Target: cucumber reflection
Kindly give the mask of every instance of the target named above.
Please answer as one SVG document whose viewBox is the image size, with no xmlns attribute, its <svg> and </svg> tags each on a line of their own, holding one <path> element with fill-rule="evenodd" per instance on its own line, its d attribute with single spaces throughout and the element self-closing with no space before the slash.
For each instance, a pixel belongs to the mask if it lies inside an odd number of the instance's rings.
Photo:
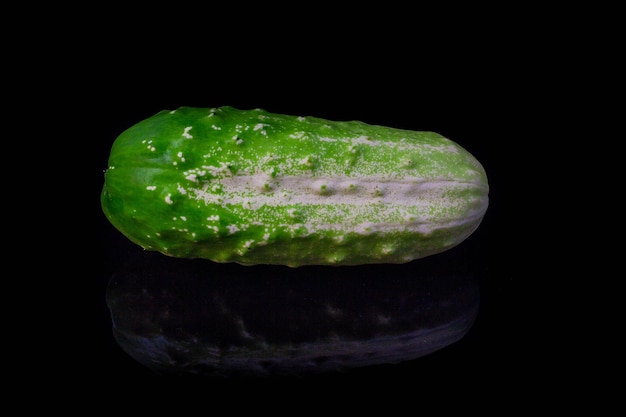
<svg viewBox="0 0 626 417">
<path fill-rule="evenodd" d="M 479 300 L 478 285 L 473 277 L 450 268 L 432 267 L 430 260 L 401 265 L 372 265 L 353 267 L 312 267 L 246 266 L 169 258 L 147 251 L 138 258 L 124 265 L 112 276 L 107 289 L 107 302 L 111 315 L 114 337 L 122 349 L 138 362 L 160 374 L 188 374 L 214 376 L 250 375 L 254 376 L 308 374 L 409 361 L 441 349 L 459 340 L 469 331 L 477 315 Z"/>
</svg>

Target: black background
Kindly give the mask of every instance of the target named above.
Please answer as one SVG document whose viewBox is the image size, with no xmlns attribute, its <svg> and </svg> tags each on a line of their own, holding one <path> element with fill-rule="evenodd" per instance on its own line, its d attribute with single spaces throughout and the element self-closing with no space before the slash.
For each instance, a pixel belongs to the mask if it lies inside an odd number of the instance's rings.
<svg viewBox="0 0 626 417">
<path fill-rule="evenodd" d="M 123 47 L 123 52 L 103 41 L 102 54 L 92 54 L 75 73 L 89 74 L 81 80 L 85 88 L 74 98 L 74 108 L 82 108 L 89 132 L 82 138 L 94 152 L 88 168 L 92 184 L 84 189 L 85 212 L 92 214 L 96 227 L 96 241 L 84 246 L 94 267 L 86 267 L 80 289 L 80 312 L 71 312 L 77 327 L 67 326 L 74 342 L 68 343 L 70 359 L 60 367 L 78 381 L 108 381 L 116 390 L 127 391 L 139 386 L 159 390 L 186 387 L 243 392 L 277 388 L 309 393 L 314 398 L 330 392 L 341 393 L 347 386 L 375 390 L 391 387 L 398 390 L 409 387 L 419 400 L 418 392 L 475 390 L 481 399 L 512 392 L 507 388 L 526 376 L 537 382 L 551 378 L 537 371 L 536 355 L 551 358 L 536 319 L 541 316 L 536 286 L 545 270 L 538 268 L 542 255 L 537 246 L 530 250 L 527 241 L 538 239 L 526 214 L 537 211 L 528 193 L 534 182 L 532 174 L 519 177 L 522 169 L 534 164 L 528 157 L 543 158 L 524 145 L 541 128 L 551 93 L 540 92 L 534 81 L 554 76 L 537 66 L 545 57 L 528 50 L 522 38 L 513 33 L 506 39 L 507 49 L 483 31 L 473 37 L 429 38 L 405 25 L 405 29 L 383 39 L 356 34 L 288 41 L 289 28 L 242 41 L 216 32 L 206 34 L 206 43 L 189 45 L 178 36 L 162 45 L 147 34 Z M 110 145 L 123 130 L 161 110 L 183 106 L 214 107 L 224 105 L 243 109 L 260 108 L 277 113 L 314 116 L 334 120 L 354 120 L 406 129 L 435 131 L 466 147 L 485 167 L 490 185 L 490 206 L 480 228 L 457 249 L 479 281 L 481 304 L 475 324 L 462 340 L 430 355 L 409 362 L 301 378 L 227 380 L 187 377 L 166 378 L 157 376 L 130 358 L 115 342 L 105 301 L 106 284 L 117 253 L 135 250 L 104 218 L 99 201 Z"/>
<path fill-rule="evenodd" d="M 611 21 L 582 9 L 464 4 L 411 4 L 406 8 L 376 3 L 351 6 L 244 4 L 240 2 L 192 6 L 172 4 L 134 8 L 100 4 L 86 8 L 38 7 L 40 22 L 30 19 L 31 12 L 12 15 L 19 29 L 11 31 L 5 53 L 5 158 L 8 169 L 4 178 L 6 223 L 5 260 L 16 265 L 3 275 L 5 310 L 3 336 L 5 380 L 19 407 L 35 405 L 80 412 L 159 409 L 162 405 L 193 406 L 194 412 L 255 411 L 326 411 L 340 404 L 340 412 L 364 407 L 377 413 L 471 411 L 504 413 L 542 410 L 595 401 L 588 388 L 608 386 L 606 375 L 587 374 L 588 369 L 612 374 L 620 362 L 606 353 L 620 327 L 601 328 L 622 304 L 606 300 L 620 280 L 603 268 L 615 245 L 604 239 L 584 237 L 586 231 L 609 231 L 615 219 L 588 214 L 615 195 L 603 194 L 590 173 L 604 175 L 621 164 L 606 159 L 614 153 L 615 134 L 603 135 L 597 131 L 616 117 L 614 106 L 597 111 L 617 90 L 609 77 L 614 70 Z M 118 256 L 136 251 L 104 218 L 99 202 L 110 145 L 123 130 L 161 110 L 187 106 L 213 107 L 223 105 L 340 120 L 353 120 L 415 130 L 433 130 L 461 144 L 484 164 L 491 188 L 489 209 L 479 229 L 455 251 L 478 278 L 481 300 L 477 320 L 465 338 L 446 348 L 412 362 L 316 377 L 261 380 L 224 380 L 157 377 L 127 356 L 115 342 L 105 301 L 106 285 Z M 597 32 L 581 22 L 600 22 Z M 25 147 L 13 153 L 11 144 Z M 597 159 L 586 153 L 599 150 Z"/>
</svg>

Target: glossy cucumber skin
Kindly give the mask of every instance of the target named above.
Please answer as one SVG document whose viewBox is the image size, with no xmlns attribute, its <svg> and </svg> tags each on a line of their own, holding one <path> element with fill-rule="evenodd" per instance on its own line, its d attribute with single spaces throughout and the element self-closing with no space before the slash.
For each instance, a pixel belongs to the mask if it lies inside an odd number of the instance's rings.
<svg viewBox="0 0 626 417">
<path fill-rule="evenodd" d="M 181 107 L 173 111 L 164 110 L 140 122 L 121 133 L 112 146 L 101 197 L 102 208 L 109 221 L 130 240 L 146 249 L 181 258 L 203 258 L 218 262 L 234 262 L 246 265 L 261 264 L 280 264 L 294 267 L 306 265 L 351 265 L 381 263 L 404 263 L 450 249 L 465 240 L 480 224 L 487 210 L 489 189 L 486 172 L 478 160 L 458 144 L 436 133 L 411 131 L 353 121 L 336 121 L 271 113 L 261 109 L 245 110 L 224 106 L 216 108 Z"/>
</svg>

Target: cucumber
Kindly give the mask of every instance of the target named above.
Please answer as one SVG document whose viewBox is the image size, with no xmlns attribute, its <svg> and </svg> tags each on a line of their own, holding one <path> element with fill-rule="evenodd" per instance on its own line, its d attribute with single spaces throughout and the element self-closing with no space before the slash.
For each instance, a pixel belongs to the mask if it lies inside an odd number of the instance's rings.
<svg viewBox="0 0 626 417">
<path fill-rule="evenodd" d="M 112 145 L 101 194 L 101 207 L 112 225 L 133 242 L 148 250 L 174 257 L 207 259 L 216 262 L 235 262 L 243 265 L 274 264 L 295 267 L 307 265 L 354 265 L 380 263 L 404 263 L 445 251 L 460 244 L 478 228 L 487 210 L 489 187 L 486 173 L 480 162 L 463 147 L 437 133 L 413 131 L 352 121 L 332 121 L 319 118 L 270 113 L 262 109 L 242 110 L 229 106 L 214 108 L 182 107 L 175 110 L 163 110 L 121 132 Z"/>
</svg>

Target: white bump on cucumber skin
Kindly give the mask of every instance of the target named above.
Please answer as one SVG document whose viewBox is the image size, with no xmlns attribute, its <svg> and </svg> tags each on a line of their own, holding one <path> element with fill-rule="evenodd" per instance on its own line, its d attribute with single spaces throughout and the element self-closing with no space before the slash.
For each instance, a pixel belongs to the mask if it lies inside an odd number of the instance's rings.
<svg viewBox="0 0 626 417">
<path fill-rule="evenodd" d="M 266 233 L 267 234 L 263 235 L 263 240 L 257 243 L 257 246 L 266 246 L 269 242 L 270 234 Z"/>
<path fill-rule="evenodd" d="M 345 255 L 337 254 L 332 254 L 327 258 L 327 262 L 332 265 L 337 264 L 338 264 L 343 260 L 344 260 L 346 256 Z"/>
<path fill-rule="evenodd" d="M 180 185 L 180 183 L 178 183 L 177 186 L 177 190 L 181 195 L 185 195 L 187 194 L 187 190 Z"/>
<path fill-rule="evenodd" d="M 187 139 L 192 139 L 193 137 L 189 132 L 192 128 L 192 126 L 186 126 L 184 130 L 182 136 Z"/>
<path fill-rule="evenodd" d="M 147 140 L 145 139 L 141 141 L 142 144 L 146 144 L 147 142 L 147 149 L 148 149 L 153 152 L 157 149 L 152 145 L 153 141 L 151 140 Z"/>
<path fill-rule="evenodd" d="M 262 123 L 257 123 L 253 128 L 254 131 L 261 131 L 260 133 L 264 135 L 266 135 L 267 134 L 264 128 L 266 125 Z"/>
<path fill-rule="evenodd" d="M 254 242 L 254 240 L 246 240 L 241 247 L 237 249 L 237 253 L 239 253 L 239 255 L 244 255 L 249 251 L 252 246 L 252 245 Z"/>
<path fill-rule="evenodd" d="M 304 158 L 299 160 L 298 163 L 301 165 L 311 169 L 314 168 L 315 164 L 315 160 L 316 158 L 311 156 L 307 156 Z"/>
<path fill-rule="evenodd" d="M 308 136 L 306 132 L 301 131 L 297 131 L 289 135 L 290 138 L 299 139 L 308 139 Z"/>
<path fill-rule="evenodd" d="M 384 255 L 390 255 L 396 252 L 397 248 L 397 245 L 389 244 L 383 244 L 380 249 L 380 252 Z"/>
</svg>

